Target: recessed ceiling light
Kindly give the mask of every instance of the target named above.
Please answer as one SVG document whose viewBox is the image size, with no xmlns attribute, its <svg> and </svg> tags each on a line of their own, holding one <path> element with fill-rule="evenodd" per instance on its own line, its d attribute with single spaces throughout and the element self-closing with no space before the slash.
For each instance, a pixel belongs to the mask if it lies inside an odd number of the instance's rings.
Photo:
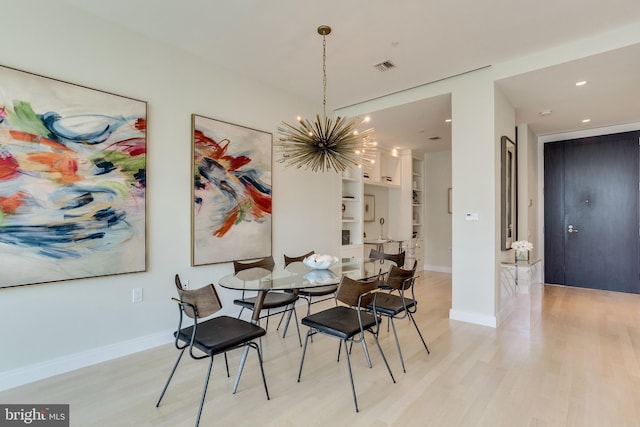
<svg viewBox="0 0 640 427">
<path fill-rule="evenodd" d="M 452 119 L 446 119 L 445 122 L 447 123 L 451 123 L 452 121 Z"/>
<path fill-rule="evenodd" d="M 577 86 L 582 86 L 587 84 L 587 81 L 579 81 L 574 84 Z"/>
<path fill-rule="evenodd" d="M 588 123 L 592 120 L 588 118 L 584 119 L 583 118 L 582 123 Z"/>
<path fill-rule="evenodd" d="M 547 116 L 552 114 L 552 110 L 548 109 L 547 110 L 543 110 L 539 112 L 539 115 L 542 116 Z"/>
</svg>

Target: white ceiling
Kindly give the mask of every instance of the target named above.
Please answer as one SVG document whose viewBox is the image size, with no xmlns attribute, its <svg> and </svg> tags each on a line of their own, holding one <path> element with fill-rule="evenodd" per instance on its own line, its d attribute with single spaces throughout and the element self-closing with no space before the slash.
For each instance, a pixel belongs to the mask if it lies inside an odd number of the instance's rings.
<svg viewBox="0 0 640 427">
<path fill-rule="evenodd" d="M 635 24 L 640 20 L 640 0 L 458 0 L 328 0 L 320 1 L 284 0 L 242 0 L 226 1 L 204 0 L 63 0 L 70 4 L 151 38 L 193 53 L 231 71 L 318 103 L 320 110 L 322 97 L 322 38 L 315 31 L 320 24 L 330 25 L 334 30 L 327 38 L 327 110 L 340 108 L 546 49 L 620 27 Z M 591 127 L 640 121 L 640 45 L 502 80 L 499 85 L 516 108 L 518 120 L 528 122 L 536 134 L 543 135 Z M 443 121 L 450 116 L 450 97 L 442 96 L 371 114 L 378 142 L 390 145 L 403 140 L 402 146 L 420 150 L 443 150 L 450 144 L 450 127 Z M 385 72 L 376 71 L 373 65 L 390 59 L 397 67 Z M 538 113 L 546 108 L 554 111 L 550 116 L 541 117 Z M 589 80 L 586 86 L 575 88 L 575 80 Z M 593 121 L 583 125 L 580 120 L 588 117 Z M 436 135 L 440 140 L 430 141 Z"/>
</svg>

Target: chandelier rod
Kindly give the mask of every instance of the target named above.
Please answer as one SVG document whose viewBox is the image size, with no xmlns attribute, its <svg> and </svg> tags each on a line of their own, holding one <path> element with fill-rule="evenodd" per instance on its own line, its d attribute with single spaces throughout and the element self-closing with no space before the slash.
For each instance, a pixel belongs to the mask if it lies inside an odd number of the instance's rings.
<svg viewBox="0 0 640 427">
<path fill-rule="evenodd" d="M 317 31 L 323 38 L 323 55 L 322 59 L 323 63 L 323 121 L 327 120 L 326 119 L 326 90 L 327 84 L 326 61 L 326 35 L 331 34 L 331 27 L 326 25 L 322 25 L 318 27 Z"/>
</svg>

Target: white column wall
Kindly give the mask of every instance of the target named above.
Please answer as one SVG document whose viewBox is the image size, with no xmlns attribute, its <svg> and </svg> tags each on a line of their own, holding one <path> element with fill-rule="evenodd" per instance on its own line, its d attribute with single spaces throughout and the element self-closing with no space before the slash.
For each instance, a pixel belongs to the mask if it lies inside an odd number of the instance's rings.
<svg viewBox="0 0 640 427">
<path fill-rule="evenodd" d="M 499 216 L 496 210 L 497 190 L 496 186 L 497 168 L 496 160 L 498 153 L 494 136 L 494 88 L 491 70 L 485 69 L 457 79 L 457 84 L 452 94 L 452 185 L 453 191 L 452 222 L 452 305 L 449 318 L 496 327 L 496 306 L 495 302 L 496 272 L 496 234 L 499 230 Z M 478 221 L 466 221 L 467 214 L 477 214 Z"/>
</svg>

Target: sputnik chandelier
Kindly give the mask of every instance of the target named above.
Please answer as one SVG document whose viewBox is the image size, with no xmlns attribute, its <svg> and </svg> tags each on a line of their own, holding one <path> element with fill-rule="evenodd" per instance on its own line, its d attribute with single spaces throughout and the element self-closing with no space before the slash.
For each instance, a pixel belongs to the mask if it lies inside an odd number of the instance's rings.
<svg viewBox="0 0 640 427">
<path fill-rule="evenodd" d="M 298 116 L 296 125 L 292 125 L 285 122 L 278 129 L 280 137 L 275 145 L 282 156 L 278 161 L 289 166 L 294 165 L 298 168 L 304 167 L 313 171 L 328 171 L 332 169 L 337 172 L 341 172 L 351 167 L 374 163 L 376 142 L 372 140 L 373 128 L 368 128 L 359 132 L 358 128 L 369 121 L 368 116 L 362 120 L 358 118 L 349 119 L 342 117 L 337 117 L 335 122 L 330 118 L 326 117 L 326 88 L 327 84 L 326 65 L 326 35 L 330 34 L 331 30 L 330 26 L 322 25 L 316 30 L 323 38 L 323 108 L 322 117 L 316 115 L 315 123 Z"/>
</svg>

